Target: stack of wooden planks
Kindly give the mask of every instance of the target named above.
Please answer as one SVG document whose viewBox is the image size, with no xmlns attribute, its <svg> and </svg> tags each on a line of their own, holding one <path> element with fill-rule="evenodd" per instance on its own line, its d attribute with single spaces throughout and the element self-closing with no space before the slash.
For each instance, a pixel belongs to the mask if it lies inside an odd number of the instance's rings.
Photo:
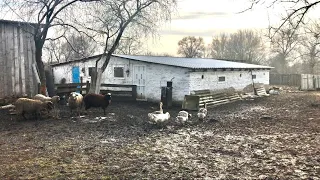
<svg viewBox="0 0 320 180">
<path fill-rule="evenodd" d="M 216 106 L 232 102 L 242 99 L 240 95 L 236 92 L 220 92 L 214 93 L 209 91 L 211 90 L 198 90 L 200 91 L 195 91 L 195 93 L 191 95 L 186 95 L 184 99 L 184 101 L 182 105 L 182 108 L 188 110 L 197 110 L 202 107 L 204 107 L 205 102 L 207 106 Z"/>
<path fill-rule="evenodd" d="M 239 100 L 241 100 L 241 96 L 237 93 L 236 92 L 232 93 L 216 93 L 204 95 L 199 95 L 199 107 L 204 107 L 205 102 L 208 106 L 215 106 L 232 102 Z"/>
</svg>

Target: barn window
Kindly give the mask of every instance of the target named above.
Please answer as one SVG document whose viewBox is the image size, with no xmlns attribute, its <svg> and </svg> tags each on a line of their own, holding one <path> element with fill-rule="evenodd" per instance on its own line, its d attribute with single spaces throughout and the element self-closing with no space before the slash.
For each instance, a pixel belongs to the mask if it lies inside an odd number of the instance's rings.
<svg viewBox="0 0 320 180">
<path fill-rule="evenodd" d="M 125 77 L 124 76 L 124 67 L 114 67 L 114 77 L 121 78 Z"/>
<path fill-rule="evenodd" d="M 225 80 L 225 76 L 222 76 L 218 77 L 219 82 L 224 82 Z"/>
<path fill-rule="evenodd" d="M 88 68 L 89 76 L 93 76 L 93 75 L 95 69 L 95 67 L 90 67 Z"/>
<path fill-rule="evenodd" d="M 252 75 L 252 79 L 256 79 L 256 75 Z"/>
</svg>

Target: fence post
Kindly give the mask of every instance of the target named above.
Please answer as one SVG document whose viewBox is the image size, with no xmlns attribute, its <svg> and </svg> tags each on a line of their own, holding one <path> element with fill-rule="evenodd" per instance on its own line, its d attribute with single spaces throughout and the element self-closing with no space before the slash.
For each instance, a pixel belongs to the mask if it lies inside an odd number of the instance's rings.
<svg viewBox="0 0 320 180">
<path fill-rule="evenodd" d="M 90 89 L 90 85 L 89 81 L 86 81 L 86 94 L 88 94 Z"/>
<path fill-rule="evenodd" d="M 40 94 L 41 90 L 41 83 L 38 83 L 37 88 L 37 94 Z"/>
<path fill-rule="evenodd" d="M 132 87 L 132 96 L 133 100 L 136 100 L 137 96 L 137 87 L 138 86 L 134 85 Z"/>
<path fill-rule="evenodd" d="M 80 77 L 80 94 L 82 94 L 83 87 L 82 86 L 83 81 L 83 77 Z"/>
</svg>

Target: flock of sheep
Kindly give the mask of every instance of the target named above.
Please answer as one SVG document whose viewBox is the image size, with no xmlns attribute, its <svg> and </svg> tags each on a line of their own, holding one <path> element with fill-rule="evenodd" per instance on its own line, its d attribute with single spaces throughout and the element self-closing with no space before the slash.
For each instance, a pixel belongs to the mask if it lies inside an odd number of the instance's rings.
<svg viewBox="0 0 320 180">
<path fill-rule="evenodd" d="M 41 94 L 36 94 L 32 99 L 28 98 L 20 98 L 15 101 L 15 103 L 8 105 L 0 107 L 0 109 L 15 109 L 15 114 L 22 115 L 23 119 L 27 119 L 25 114 L 30 114 L 34 115 L 36 119 L 41 118 L 43 114 L 48 114 L 51 112 L 53 113 L 52 116 L 57 118 L 59 117 L 58 108 L 58 104 L 60 100 L 59 96 L 48 97 Z M 88 94 L 84 97 L 79 93 L 73 92 L 69 94 L 68 103 L 68 107 L 70 108 L 71 112 L 76 110 L 80 116 L 80 111 L 84 103 L 85 109 L 86 110 L 92 107 L 101 107 L 104 111 L 105 116 L 105 110 L 111 102 L 111 94 L 109 93 L 105 95 L 97 94 Z"/>
<path fill-rule="evenodd" d="M 25 114 L 33 114 L 36 119 L 41 118 L 43 114 L 48 114 L 52 113 L 51 116 L 59 118 L 58 104 L 60 100 L 59 96 L 48 97 L 41 94 L 36 94 L 32 99 L 28 98 L 21 98 L 17 99 L 15 103 L 8 105 L 0 107 L 0 109 L 4 109 L 11 108 L 15 110 L 15 114 L 21 115 L 25 119 L 27 119 Z M 86 110 L 92 107 L 101 107 L 103 110 L 105 116 L 106 114 L 105 110 L 111 102 L 111 94 L 109 93 L 105 95 L 89 93 L 83 97 L 80 93 L 74 92 L 70 92 L 67 105 L 70 110 L 72 115 L 74 111 L 80 116 L 80 112 L 84 104 L 85 110 Z M 169 112 L 163 112 L 163 104 L 164 103 L 160 102 L 160 107 L 159 111 L 148 113 L 149 123 L 155 124 L 162 125 L 166 124 L 169 120 L 170 116 Z M 184 124 L 188 122 L 192 115 L 186 111 L 180 110 L 175 119 L 176 123 L 180 124 Z M 197 116 L 201 122 L 206 118 L 207 114 L 207 108 L 205 102 L 204 108 L 200 108 L 197 114 Z"/>
</svg>

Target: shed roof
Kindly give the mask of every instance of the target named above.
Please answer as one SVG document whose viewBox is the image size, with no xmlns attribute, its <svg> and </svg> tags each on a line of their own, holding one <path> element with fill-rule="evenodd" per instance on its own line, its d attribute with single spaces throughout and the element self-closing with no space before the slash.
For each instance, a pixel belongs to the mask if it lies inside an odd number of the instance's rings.
<svg viewBox="0 0 320 180">
<path fill-rule="evenodd" d="M 0 19 L 0 23 L 14 24 L 18 24 L 31 25 L 37 25 L 37 23 L 27 22 L 20 21 L 16 21 L 10 20 Z"/>
<path fill-rule="evenodd" d="M 193 69 L 270 69 L 274 67 L 253 64 L 237 62 L 225 60 L 221 60 L 205 58 L 192 58 L 176 57 L 154 56 L 131 55 L 117 55 L 115 54 L 112 56 L 132 60 L 145 62 L 165 65 L 174 66 Z M 89 60 L 95 58 L 99 57 L 101 55 L 94 55 L 96 56 L 88 57 L 86 58 L 73 61 L 66 62 L 53 64 L 50 66 L 57 66 L 65 64 L 67 64 L 75 62 L 81 62 Z"/>
<path fill-rule="evenodd" d="M 205 58 L 193 58 L 175 57 L 153 56 L 146 56 L 126 55 L 114 55 L 114 56 L 128 59 L 141 61 L 160 64 L 182 67 L 194 69 L 226 69 L 224 68 L 236 69 L 240 68 L 243 69 L 270 69 L 273 67 L 253 64 L 244 63 L 231 61 Z"/>
</svg>

